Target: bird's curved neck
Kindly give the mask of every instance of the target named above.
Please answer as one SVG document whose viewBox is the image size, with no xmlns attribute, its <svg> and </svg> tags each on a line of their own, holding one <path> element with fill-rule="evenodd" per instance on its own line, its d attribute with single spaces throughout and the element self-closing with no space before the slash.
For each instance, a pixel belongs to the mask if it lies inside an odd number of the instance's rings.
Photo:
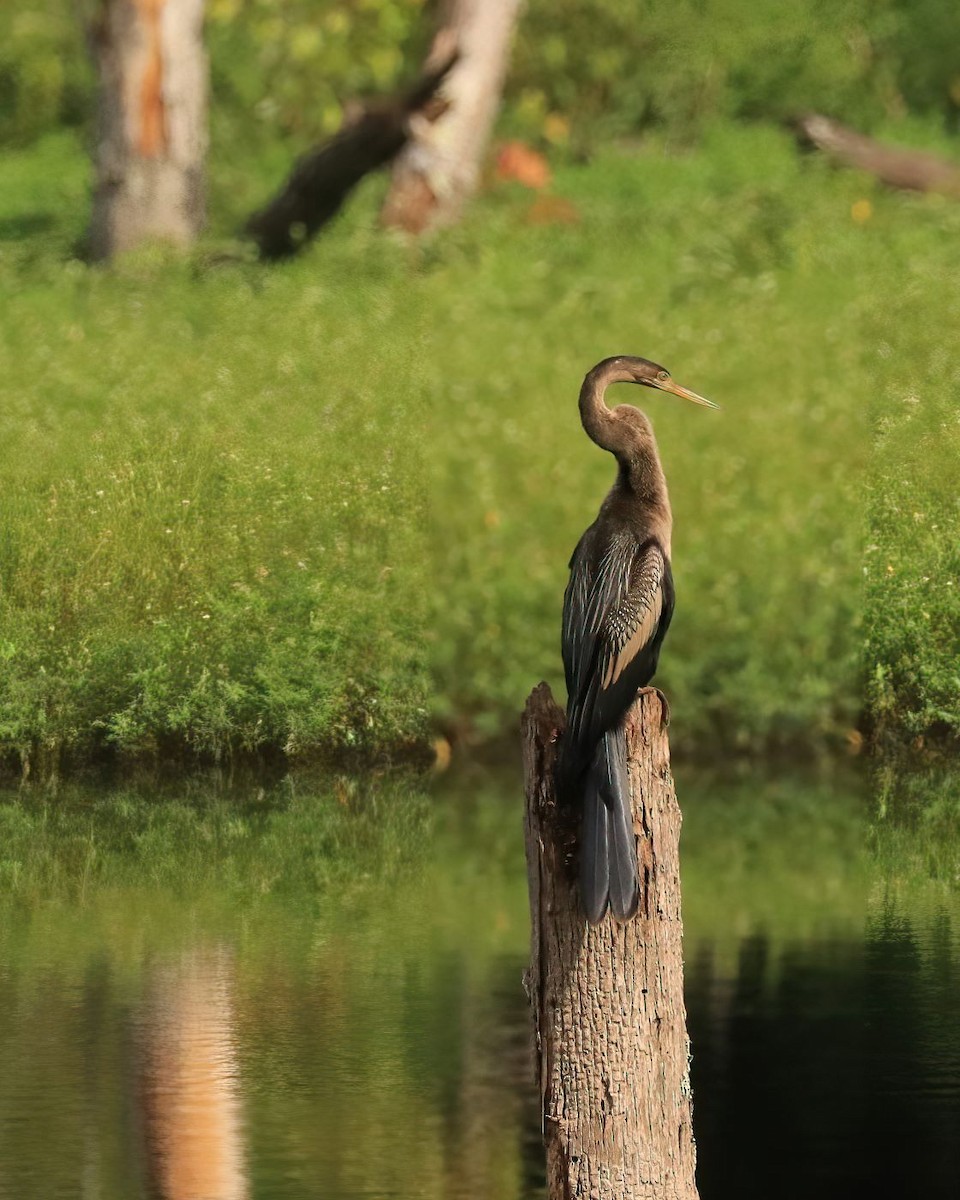
<svg viewBox="0 0 960 1200">
<path fill-rule="evenodd" d="M 633 376 L 623 367 L 614 362 L 601 364 L 586 376 L 580 392 L 579 407 L 583 428 L 597 445 L 615 455 L 620 467 L 618 485 L 638 498 L 669 511 L 668 495 L 652 425 L 642 410 L 633 408 L 630 421 L 610 410 L 605 401 L 606 388 L 615 382 L 634 382 Z"/>
</svg>

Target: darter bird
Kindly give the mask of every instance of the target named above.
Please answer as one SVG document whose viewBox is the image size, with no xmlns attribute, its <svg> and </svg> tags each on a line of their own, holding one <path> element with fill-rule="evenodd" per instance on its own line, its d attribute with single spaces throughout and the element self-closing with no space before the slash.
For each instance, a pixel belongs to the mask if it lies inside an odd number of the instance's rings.
<svg viewBox="0 0 960 1200">
<path fill-rule="evenodd" d="M 715 409 L 717 405 L 674 382 L 668 370 L 642 357 L 618 356 L 601 361 L 585 376 L 579 399 L 581 422 L 590 439 L 617 458 L 618 475 L 595 520 L 579 541 L 571 559 L 562 619 L 562 648 L 568 694 L 567 725 L 561 760 L 561 794 L 568 802 L 581 804 L 580 873 L 582 905 L 590 923 L 599 923 L 609 906 L 616 919 L 627 920 L 636 913 L 640 898 L 636 850 L 627 773 L 624 716 L 638 693 L 652 679 L 674 607 L 671 549 L 672 518 L 666 483 L 651 422 L 641 410 L 625 403 L 609 410 L 604 399 L 607 386 L 624 381 L 667 392 Z"/>
</svg>

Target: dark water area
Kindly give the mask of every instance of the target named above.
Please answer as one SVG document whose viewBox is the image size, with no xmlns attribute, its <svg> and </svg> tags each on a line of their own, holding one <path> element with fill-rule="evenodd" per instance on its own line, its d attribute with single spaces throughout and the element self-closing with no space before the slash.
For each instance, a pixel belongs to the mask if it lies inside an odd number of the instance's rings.
<svg viewBox="0 0 960 1200">
<path fill-rule="evenodd" d="M 708 947 L 691 967 L 687 990 L 701 1190 L 704 1196 L 956 1197 L 960 1192 L 960 999 L 954 916 L 932 907 L 905 918 L 889 912 L 867 922 L 862 936 L 787 946 L 776 955 L 764 936 L 744 940 L 735 974 L 728 978 L 711 970 Z"/>
<path fill-rule="evenodd" d="M 201 888 L 101 887 L 78 898 L 37 897 L 4 908 L 0 930 L 0 1199 L 162 1197 L 175 1200 L 389 1197 L 514 1200 L 543 1198 L 543 1166 L 522 974 L 527 958 L 527 911 L 515 780 L 478 775 L 445 783 L 436 798 L 440 816 L 423 862 L 388 887 L 375 881 L 348 902 L 318 905 L 295 889 L 261 900 Z M 752 1197 L 956 1197 L 960 1192 L 960 906 L 954 884 L 899 871 L 870 852 L 861 783 L 846 774 L 836 778 L 723 781 L 681 777 L 687 991 L 701 1196 L 706 1200 Z"/>
</svg>

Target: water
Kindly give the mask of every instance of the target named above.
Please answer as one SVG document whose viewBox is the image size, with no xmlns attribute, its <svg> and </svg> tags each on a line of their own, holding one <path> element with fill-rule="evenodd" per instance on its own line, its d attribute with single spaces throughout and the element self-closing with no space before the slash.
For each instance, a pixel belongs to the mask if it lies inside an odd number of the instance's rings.
<svg viewBox="0 0 960 1200">
<path fill-rule="evenodd" d="M 412 865 L 321 902 L 301 884 L 246 887 L 253 869 L 171 887 L 135 885 L 124 874 L 65 891 L 49 882 L 4 911 L 0 945 L 0 1195 L 5 1200 L 162 1197 L 177 1200 L 391 1197 L 520 1200 L 542 1197 L 542 1155 L 521 976 L 526 961 L 527 913 L 515 782 L 477 776 L 450 781 L 437 800 L 443 814 L 423 865 Z M 752 1197 L 957 1196 L 960 1188 L 960 908 L 952 887 L 883 866 L 865 851 L 864 809 L 855 778 L 720 781 L 681 775 L 687 976 L 701 1195 L 707 1200 Z M 300 806 L 293 854 L 303 856 L 306 819 Z M 274 862 L 262 846 L 249 859 Z"/>
</svg>

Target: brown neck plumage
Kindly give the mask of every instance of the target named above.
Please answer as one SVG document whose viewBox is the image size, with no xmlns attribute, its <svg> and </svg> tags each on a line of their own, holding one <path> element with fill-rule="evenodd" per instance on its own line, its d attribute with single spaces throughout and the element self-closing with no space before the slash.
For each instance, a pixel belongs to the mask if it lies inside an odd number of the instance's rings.
<svg viewBox="0 0 960 1200">
<path fill-rule="evenodd" d="M 604 398 L 607 387 L 616 382 L 636 382 L 634 375 L 616 360 L 607 360 L 588 373 L 581 388 L 579 403 L 582 424 L 589 437 L 599 446 L 615 455 L 620 467 L 620 486 L 653 508 L 662 508 L 669 518 L 669 505 L 666 484 L 651 423 L 642 410 L 625 405 L 611 411 L 607 406 Z"/>
</svg>

